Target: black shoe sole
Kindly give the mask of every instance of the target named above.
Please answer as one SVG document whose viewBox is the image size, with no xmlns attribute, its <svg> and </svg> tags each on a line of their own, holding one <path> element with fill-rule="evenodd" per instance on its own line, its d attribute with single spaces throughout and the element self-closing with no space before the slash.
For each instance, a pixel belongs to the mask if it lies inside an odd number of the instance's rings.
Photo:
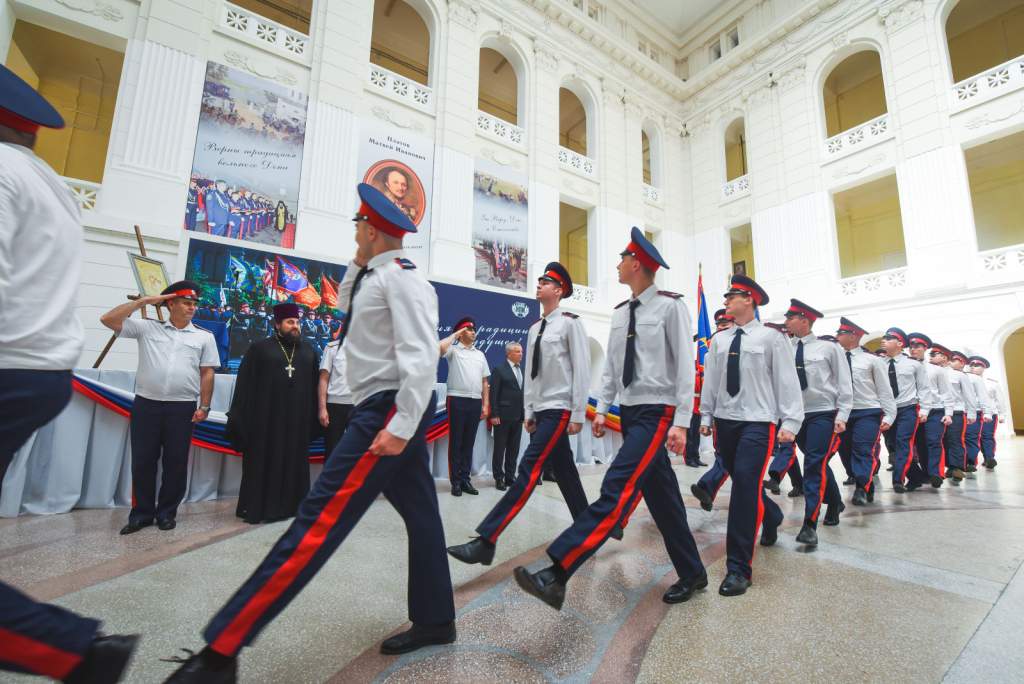
<svg viewBox="0 0 1024 684">
<path fill-rule="evenodd" d="M 692 598 L 695 593 L 700 590 L 706 589 L 708 585 L 707 577 L 705 576 L 703 580 L 691 587 L 690 591 L 679 595 L 679 598 L 668 598 L 667 593 L 661 597 L 664 603 L 672 605 L 685 602 Z"/>
<path fill-rule="evenodd" d="M 474 564 L 480 564 L 485 566 L 489 566 L 493 563 L 493 558 L 485 560 L 483 559 L 468 559 L 460 556 L 453 552 L 453 546 L 446 549 L 449 556 L 465 564 L 471 565 Z"/>
<path fill-rule="evenodd" d="M 691 492 L 695 498 L 699 501 L 701 508 L 706 511 L 710 512 L 713 507 L 713 501 L 709 493 L 696 484 L 691 485 Z"/>
<path fill-rule="evenodd" d="M 514 576 L 518 585 L 522 590 L 530 595 L 535 597 L 556 610 L 560 611 L 562 607 L 562 603 L 551 599 L 539 591 L 530 578 L 529 572 L 525 567 L 519 566 L 514 569 Z"/>
<path fill-rule="evenodd" d="M 407 645 L 397 648 L 388 648 L 382 643 L 379 650 L 382 655 L 399 655 L 415 651 L 421 648 L 437 645 L 445 645 L 455 643 L 457 636 L 454 632 L 452 634 L 442 637 L 432 638 L 411 642 Z"/>
<path fill-rule="evenodd" d="M 727 597 L 733 597 L 743 595 L 749 589 L 749 585 L 741 590 L 724 591 L 722 586 L 720 586 L 718 591 L 719 595 Z"/>
</svg>

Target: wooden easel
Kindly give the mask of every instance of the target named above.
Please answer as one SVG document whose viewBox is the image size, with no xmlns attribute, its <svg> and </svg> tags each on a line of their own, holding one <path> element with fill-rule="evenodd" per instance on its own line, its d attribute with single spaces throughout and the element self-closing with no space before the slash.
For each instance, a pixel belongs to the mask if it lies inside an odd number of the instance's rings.
<svg viewBox="0 0 1024 684">
<path fill-rule="evenodd" d="M 101 352 L 94 364 L 93 368 L 99 368 L 102 362 L 112 347 L 118 336 L 118 333 L 113 333 Z M 141 256 L 146 257 L 147 253 L 139 225 L 134 225 L 134 230 Z M 161 309 L 158 305 L 155 309 L 157 318 L 161 323 L 164 322 Z M 140 299 L 143 296 L 140 294 L 127 295 L 127 299 L 133 301 Z M 148 319 L 146 307 L 145 304 L 141 310 L 141 319 Z"/>
</svg>

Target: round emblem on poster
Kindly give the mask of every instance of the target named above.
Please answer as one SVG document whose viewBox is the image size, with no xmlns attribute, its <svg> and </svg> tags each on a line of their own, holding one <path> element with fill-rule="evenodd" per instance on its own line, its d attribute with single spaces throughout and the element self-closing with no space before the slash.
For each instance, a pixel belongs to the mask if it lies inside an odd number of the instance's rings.
<svg viewBox="0 0 1024 684">
<path fill-rule="evenodd" d="M 529 312 L 529 308 L 527 304 L 523 302 L 514 302 L 511 308 L 512 312 L 516 317 L 520 318 L 524 318 L 528 316 Z"/>
<path fill-rule="evenodd" d="M 389 199 L 418 226 L 426 212 L 427 200 L 423 184 L 417 174 L 405 163 L 392 159 L 386 159 L 375 163 L 369 168 L 364 177 L 363 182 L 368 183 L 383 193 Z"/>
</svg>

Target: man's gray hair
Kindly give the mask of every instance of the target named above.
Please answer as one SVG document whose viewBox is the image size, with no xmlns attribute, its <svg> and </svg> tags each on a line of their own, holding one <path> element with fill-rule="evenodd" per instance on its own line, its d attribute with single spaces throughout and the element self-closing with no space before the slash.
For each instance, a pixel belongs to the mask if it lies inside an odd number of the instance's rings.
<svg viewBox="0 0 1024 684">
<path fill-rule="evenodd" d="M 523 345 L 521 343 L 512 341 L 505 345 L 506 354 L 513 348 L 518 348 L 521 350 L 523 349 Z"/>
</svg>

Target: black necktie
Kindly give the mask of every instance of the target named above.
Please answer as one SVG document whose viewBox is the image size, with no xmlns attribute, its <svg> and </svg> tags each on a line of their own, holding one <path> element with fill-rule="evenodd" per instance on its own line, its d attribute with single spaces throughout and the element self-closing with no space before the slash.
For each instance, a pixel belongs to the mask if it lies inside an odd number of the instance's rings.
<svg viewBox="0 0 1024 684">
<path fill-rule="evenodd" d="M 545 330 L 547 321 L 546 319 L 542 319 L 542 323 L 536 339 L 532 358 L 531 379 L 535 379 L 539 373 L 541 368 L 541 340 Z"/>
<path fill-rule="evenodd" d="M 853 377 L 852 356 L 852 351 L 846 351 L 846 356 L 850 370 L 851 376 L 851 382 L 853 381 Z"/>
<path fill-rule="evenodd" d="M 350 296 L 348 310 L 338 337 L 339 349 L 348 333 L 353 315 L 354 307 L 354 298 L 361 281 L 371 269 L 365 266 L 360 268 L 354 281 Z"/>
<path fill-rule="evenodd" d="M 630 385 L 633 379 L 635 370 L 635 350 L 636 320 L 635 316 L 636 308 L 642 303 L 638 300 L 632 300 L 629 305 L 629 322 L 627 334 L 625 354 L 622 377 L 623 387 L 626 388 Z"/>
<path fill-rule="evenodd" d="M 895 363 L 895 359 L 890 359 L 888 373 L 890 385 L 893 393 L 893 397 L 897 398 L 899 394 L 899 388 Z"/>
<path fill-rule="evenodd" d="M 742 329 L 737 329 L 729 349 L 726 369 L 727 377 L 726 387 L 730 396 L 736 396 L 740 389 L 740 367 L 739 360 L 741 344 Z"/>
<path fill-rule="evenodd" d="M 804 346 L 802 341 L 798 341 L 795 360 L 796 368 L 800 384 L 801 390 L 806 390 L 808 385 L 804 364 Z"/>
</svg>

